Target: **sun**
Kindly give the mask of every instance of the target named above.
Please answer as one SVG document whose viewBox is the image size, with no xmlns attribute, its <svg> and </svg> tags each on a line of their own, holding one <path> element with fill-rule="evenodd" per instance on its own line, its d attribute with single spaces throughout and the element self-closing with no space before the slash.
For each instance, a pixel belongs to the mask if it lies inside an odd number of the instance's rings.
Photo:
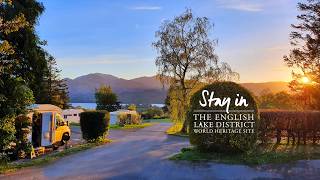
<svg viewBox="0 0 320 180">
<path fill-rule="evenodd" d="M 310 83 L 310 79 L 307 77 L 305 76 L 301 78 L 302 83 L 306 84 Z"/>
</svg>

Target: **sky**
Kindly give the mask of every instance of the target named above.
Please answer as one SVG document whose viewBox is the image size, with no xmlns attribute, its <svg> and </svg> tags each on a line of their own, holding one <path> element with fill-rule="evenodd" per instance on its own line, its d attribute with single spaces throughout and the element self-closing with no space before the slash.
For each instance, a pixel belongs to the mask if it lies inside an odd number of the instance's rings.
<svg viewBox="0 0 320 180">
<path fill-rule="evenodd" d="M 67 0 L 40 0 L 45 6 L 45 11 L 40 18 L 36 29 L 41 39 L 45 40 L 49 43 L 45 48 L 56 58 L 62 77 L 73 78 L 95 72 L 114 75 L 121 78 L 130 79 L 142 76 L 153 76 L 158 72 L 154 62 L 157 54 L 151 43 L 156 40 L 155 33 L 164 21 L 170 20 L 184 12 L 187 8 L 191 9 L 195 16 L 208 17 L 214 28 L 210 33 L 210 38 L 219 40 L 215 51 L 221 62 L 227 62 L 234 70 L 240 74 L 240 82 L 291 81 L 291 70 L 284 65 L 283 58 L 290 51 L 289 34 L 291 30 L 290 24 L 295 23 L 298 13 L 296 0 L 172 0 Z"/>
</svg>

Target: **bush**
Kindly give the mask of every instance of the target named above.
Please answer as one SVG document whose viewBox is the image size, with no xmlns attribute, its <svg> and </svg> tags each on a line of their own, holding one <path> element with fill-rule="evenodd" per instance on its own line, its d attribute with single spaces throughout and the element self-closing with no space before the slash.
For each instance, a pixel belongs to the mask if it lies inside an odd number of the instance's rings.
<svg viewBox="0 0 320 180">
<path fill-rule="evenodd" d="M 136 111 L 137 108 L 135 104 L 130 104 L 127 109 L 131 111 Z"/>
<path fill-rule="evenodd" d="M 110 116 L 109 112 L 105 111 L 89 111 L 85 112 L 82 112 L 80 115 L 80 124 L 83 138 L 88 141 L 96 141 L 102 137 L 104 139 L 105 136 L 108 130 L 108 128 L 110 120 Z"/>
<path fill-rule="evenodd" d="M 24 158 L 30 155 L 31 155 L 32 147 L 32 146 L 28 139 L 28 135 L 31 131 L 30 126 L 32 126 L 32 123 L 30 118 L 24 115 L 19 115 L 21 116 L 17 116 L 15 120 L 15 124 L 16 134 L 15 132 L 16 142 L 15 153 L 14 153 L 16 157 L 14 158 Z"/>
<path fill-rule="evenodd" d="M 148 108 L 146 111 L 142 112 L 142 117 L 145 119 L 153 119 L 162 118 L 164 115 L 164 113 L 162 109 L 161 108 L 151 107 L 152 108 Z"/>
<path fill-rule="evenodd" d="M 253 110 L 252 115 L 253 113 L 254 121 L 256 124 L 258 121 L 257 106 L 255 101 L 253 97 L 250 92 L 246 89 L 235 83 L 231 82 L 217 82 L 206 86 L 200 90 L 195 93 L 192 97 L 190 102 L 191 106 L 187 114 L 188 122 L 190 123 L 189 128 L 189 135 L 191 144 L 195 145 L 200 151 L 217 152 L 226 152 L 230 153 L 239 152 L 245 152 L 251 150 L 254 146 L 256 142 L 257 138 L 256 131 L 257 133 L 257 123 L 254 127 L 254 133 L 198 133 L 194 132 L 194 123 L 200 122 L 198 120 L 196 121 L 193 117 L 194 110 L 203 110 L 207 111 L 206 114 L 211 114 L 212 119 L 214 119 L 210 121 L 216 123 L 215 119 L 216 115 L 221 114 L 226 114 L 225 107 L 215 106 L 207 107 L 209 106 L 202 107 L 199 102 L 203 100 L 202 95 L 202 90 L 207 90 L 211 93 L 214 90 L 214 97 L 221 98 L 230 97 L 231 101 L 229 111 L 236 110 Z M 248 103 L 248 107 L 240 106 L 235 106 L 234 102 L 237 97 L 237 94 L 244 97 Z M 240 112 L 229 112 L 233 114 L 239 115 Z M 213 112 L 209 112 L 206 110 L 218 110 Z M 238 122 L 241 120 L 233 120 Z"/>
<path fill-rule="evenodd" d="M 136 124 L 141 124 L 141 116 L 136 112 L 120 112 L 118 115 L 118 123 L 120 126 Z"/>
</svg>

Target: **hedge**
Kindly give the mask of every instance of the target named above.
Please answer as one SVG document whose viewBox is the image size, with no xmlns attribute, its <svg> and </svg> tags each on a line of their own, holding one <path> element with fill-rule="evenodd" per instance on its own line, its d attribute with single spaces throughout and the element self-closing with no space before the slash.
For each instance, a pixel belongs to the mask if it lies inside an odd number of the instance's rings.
<svg viewBox="0 0 320 180">
<path fill-rule="evenodd" d="M 232 153 L 245 152 L 251 150 L 254 146 L 256 142 L 257 138 L 257 125 L 254 126 L 254 133 L 198 133 L 194 132 L 194 122 L 197 122 L 193 116 L 194 110 L 218 110 L 210 113 L 213 118 L 216 114 L 220 114 L 225 113 L 225 107 L 214 106 L 212 107 L 202 107 L 199 103 L 200 100 L 202 100 L 202 91 L 207 90 L 210 92 L 214 91 L 214 97 L 222 98 L 229 97 L 234 101 L 237 97 L 237 93 L 244 97 L 247 101 L 249 105 L 247 107 L 241 106 L 242 107 L 236 106 L 231 102 L 229 110 L 248 110 L 253 111 L 254 122 L 257 124 L 259 119 L 258 120 L 257 106 L 255 101 L 253 97 L 249 91 L 241 86 L 235 83 L 231 82 L 217 82 L 206 86 L 198 91 L 192 96 L 190 104 L 191 106 L 189 111 L 187 114 L 187 119 L 189 122 L 189 131 L 190 143 L 196 146 L 200 151 L 215 152 Z M 233 114 L 238 114 L 241 112 L 235 112 Z"/>
<path fill-rule="evenodd" d="M 276 143 L 280 143 L 282 137 L 287 137 L 287 143 L 289 144 L 291 138 L 293 143 L 300 143 L 302 139 L 305 145 L 309 141 L 316 143 L 319 138 L 320 132 L 320 111 L 297 111 L 275 110 L 260 110 L 261 123 L 259 129 L 259 138 L 263 143 L 268 142 L 275 138 L 276 138 Z"/>
<path fill-rule="evenodd" d="M 97 140 L 102 137 L 103 139 L 106 134 L 108 130 L 110 119 L 110 113 L 106 111 L 86 111 L 88 112 L 84 112 L 80 113 L 80 123 L 83 139 L 87 140 L 88 141 L 93 141 Z"/>
</svg>

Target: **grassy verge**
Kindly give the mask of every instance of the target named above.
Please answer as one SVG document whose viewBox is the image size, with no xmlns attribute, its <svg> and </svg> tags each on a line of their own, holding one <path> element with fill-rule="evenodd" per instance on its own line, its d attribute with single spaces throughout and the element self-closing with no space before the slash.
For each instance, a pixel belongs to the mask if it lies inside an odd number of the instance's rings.
<svg viewBox="0 0 320 180">
<path fill-rule="evenodd" d="M 172 120 L 168 118 L 165 118 L 161 119 L 147 119 L 143 120 L 144 122 L 149 123 L 172 123 Z"/>
<path fill-rule="evenodd" d="M 80 123 L 70 122 L 70 126 L 80 126 Z"/>
<path fill-rule="evenodd" d="M 185 134 L 181 133 L 181 131 L 183 124 L 181 123 L 175 123 L 165 132 L 169 135 L 173 135 L 177 136 L 188 137 L 188 134 Z"/>
<path fill-rule="evenodd" d="M 13 172 L 19 169 L 27 167 L 36 166 L 40 166 L 45 165 L 61 158 L 78 152 L 82 151 L 110 142 L 110 140 L 106 140 L 105 142 L 93 143 L 88 143 L 82 144 L 72 147 L 71 147 L 60 152 L 55 152 L 45 155 L 36 158 L 31 160 L 19 161 L 9 163 L 0 165 L 0 174 L 6 173 L 9 172 Z"/>
<path fill-rule="evenodd" d="M 169 158 L 172 160 L 176 160 L 199 161 L 209 161 L 222 163 L 235 164 L 256 165 L 272 163 L 285 163 L 299 160 L 320 159 L 320 145 L 287 145 L 283 144 L 279 145 L 269 145 L 259 146 L 253 151 L 247 153 L 239 154 L 233 154 L 211 153 L 206 153 L 198 151 L 196 148 L 183 148 L 180 153 L 179 153 Z"/>
<path fill-rule="evenodd" d="M 120 126 L 116 124 L 112 125 L 110 125 L 110 129 L 130 129 L 139 128 L 143 128 L 153 125 L 152 123 L 141 123 L 143 124 L 130 125 Z"/>
</svg>

